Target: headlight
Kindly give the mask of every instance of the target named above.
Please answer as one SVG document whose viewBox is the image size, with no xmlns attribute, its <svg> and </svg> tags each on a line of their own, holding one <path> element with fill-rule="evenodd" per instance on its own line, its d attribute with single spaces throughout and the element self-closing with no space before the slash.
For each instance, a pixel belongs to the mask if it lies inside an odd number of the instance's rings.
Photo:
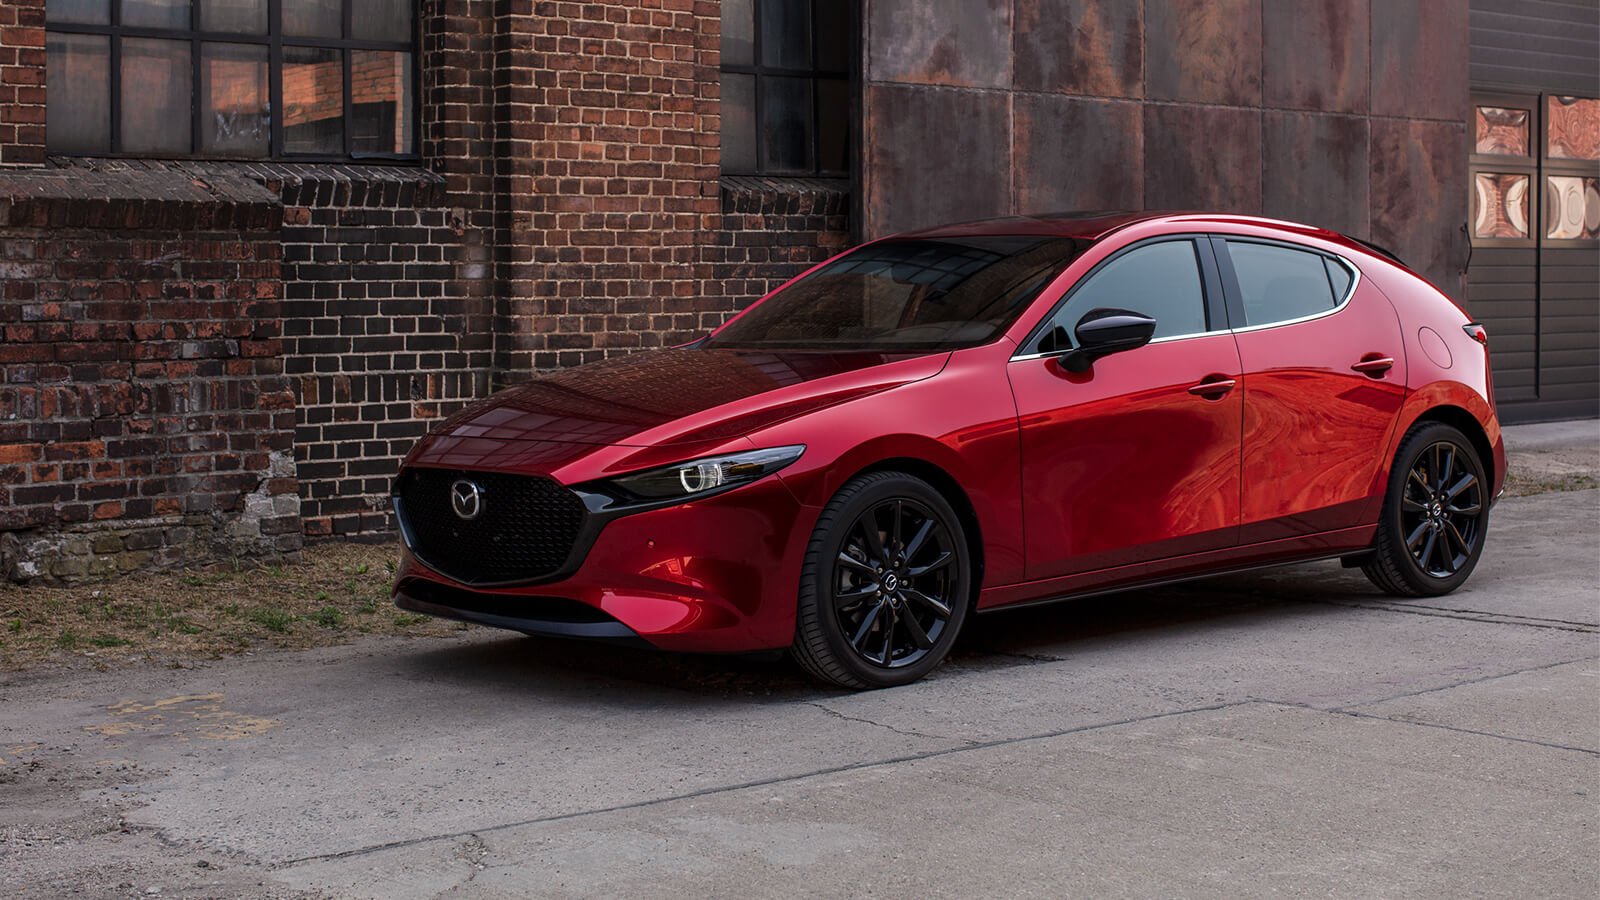
<svg viewBox="0 0 1600 900">
<path fill-rule="evenodd" d="M 693 496 L 754 481 L 786 466 L 798 459 L 806 448 L 802 445 L 789 446 L 699 459 L 616 478 L 610 482 L 632 495 L 650 500 Z"/>
</svg>

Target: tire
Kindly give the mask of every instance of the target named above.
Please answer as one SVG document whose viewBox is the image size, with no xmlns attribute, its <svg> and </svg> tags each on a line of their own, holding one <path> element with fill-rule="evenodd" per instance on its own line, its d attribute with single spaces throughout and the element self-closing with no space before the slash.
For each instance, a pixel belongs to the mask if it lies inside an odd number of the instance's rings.
<svg viewBox="0 0 1600 900">
<path fill-rule="evenodd" d="M 946 498 L 925 481 L 901 472 L 877 472 L 859 476 L 843 486 L 822 511 L 806 552 L 798 594 L 797 626 L 791 654 L 808 674 L 824 684 L 852 689 L 882 688 L 908 684 L 925 676 L 945 658 L 959 633 L 971 605 L 972 559 L 960 518 Z"/>
<path fill-rule="evenodd" d="M 1393 596 L 1422 597 L 1443 595 L 1456 589 L 1468 578 L 1480 558 L 1487 533 L 1491 487 L 1477 450 L 1462 432 L 1441 422 L 1425 422 L 1414 425 L 1401 442 L 1390 476 L 1372 554 L 1361 567 L 1365 575 L 1380 589 Z"/>
</svg>

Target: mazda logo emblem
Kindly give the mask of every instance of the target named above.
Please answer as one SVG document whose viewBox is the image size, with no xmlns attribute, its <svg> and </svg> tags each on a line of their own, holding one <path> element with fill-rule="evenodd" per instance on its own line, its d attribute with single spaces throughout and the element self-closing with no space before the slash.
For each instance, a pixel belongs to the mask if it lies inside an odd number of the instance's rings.
<svg viewBox="0 0 1600 900">
<path fill-rule="evenodd" d="M 466 479 L 459 479 L 452 484 L 450 490 L 450 498 L 453 511 L 460 519 L 470 521 L 480 516 L 484 505 L 482 488 L 474 482 Z"/>
</svg>

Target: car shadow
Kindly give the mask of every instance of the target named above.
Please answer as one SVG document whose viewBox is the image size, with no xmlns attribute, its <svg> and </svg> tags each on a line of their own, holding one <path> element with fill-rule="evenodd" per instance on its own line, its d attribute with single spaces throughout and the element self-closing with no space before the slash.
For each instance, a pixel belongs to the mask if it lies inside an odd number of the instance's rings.
<svg viewBox="0 0 1600 900">
<path fill-rule="evenodd" d="M 1341 570 L 1337 563 L 1322 563 L 1091 597 L 1059 603 L 985 613 L 970 619 L 950 657 L 929 679 L 958 678 L 980 671 L 1062 660 L 1079 650 L 1106 639 L 1167 641 L 1209 628 L 1241 628 L 1256 622 L 1268 624 L 1298 609 L 1302 614 L 1375 598 L 1376 592 L 1357 571 Z M 637 702 L 640 687 L 665 690 L 711 702 L 786 703 L 839 695 L 840 691 L 816 685 L 779 653 L 755 655 L 704 655 L 657 652 L 648 648 L 475 630 L 469 640 L 440 645 L 409 655 L 408 664 L 418 677 L 469 682 L 480 688 L 501 689 L 509 693 L 580 694 L 592 699 L 611 698 L 623 704 Z"/>
</svg>

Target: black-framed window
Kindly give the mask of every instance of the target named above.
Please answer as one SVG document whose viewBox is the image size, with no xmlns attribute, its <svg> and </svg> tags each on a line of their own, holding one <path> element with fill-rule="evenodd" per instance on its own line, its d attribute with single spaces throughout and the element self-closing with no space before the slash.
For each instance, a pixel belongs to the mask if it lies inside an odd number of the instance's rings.
<svg viewBox="0 0 1600 900">
<path fill-rule="evenodd" d="M 721 39 L 722 169 L 725 174 L 841 177 L 849 174 L 851 113 L 850 74 L 857 33 L 854 0 L 723 0 Z"/>
<path fill-rule="evenodd" d="M 47 150 L 56 154 L 178 158 L 303 159 L 310 160 L 415 159 L 418 110 L 416 0 L 47 0 Z"/>
</svg>

